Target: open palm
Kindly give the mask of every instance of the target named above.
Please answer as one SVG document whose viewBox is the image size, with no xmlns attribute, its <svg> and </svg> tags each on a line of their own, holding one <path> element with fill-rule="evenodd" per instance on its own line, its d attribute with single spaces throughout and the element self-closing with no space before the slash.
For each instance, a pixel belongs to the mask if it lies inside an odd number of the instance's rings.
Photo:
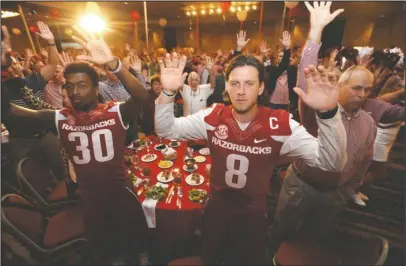
<svg viewBox="0 0 406 266">
<path fill-rule="evenodd" d="M 308 2 L 304 2 L 307 8 L 310 13 L 310 20 L 311 24 L 309 24 L 313 27 L 318 27 L 323 28 L 336 18 L 338 15 L 344 11 L 344 9 L 339 9 L 334 12 L 335 13 L 330 13 L 330 9 L 332 2 L 320 2 L 314 1 L 313 6 Z"/>
<path fill-rule="evenodd" d="M 172 57 L 167 53 L 165 59 L 165 63 L 161 60 L 159 60 L 160 70 L 160 76 L 161 82 L 163 89 L 169 93 L 176 93 L 183 85 L 185 79 L 188 73 L 183 73 L 184 68 L 186 64 L 186 57 L 182 56 L 179 60 L 177 54 L 173 53 Z"/>
<path fill-rule="evenodd" d="M 305 77 L 307 85 L 307 93 L 301 89 L 296 87 L 294 90 L 297 93 L 304 103 L 314 110 L 323 112 L 328 111 L 333 109 L 337 106 L 338 92 L 338 88 L 336 76 L 331 72 L 327 72 L 325 68 L 321 66 L 317 69 L 314 65 L 310 65 L 309 68 L 305 68 Z"/>
<path fill-rule="evenodd" d="M 110 49 L 103 39 L 102 36 L 96 37 L 93 35 L 89 36 L 89 35 L 85 33 L 77 27 L 72 27 L 80 34 L 83 39 L 77 37 L 72 35 L 73 40 L 80 44 L 90 55 L 81 55 L 77 56 L 77 60 L 85 60 L 94 63 L 98 64 L 103 65 L 114 60 L 114 57 Z"/>
</svg>

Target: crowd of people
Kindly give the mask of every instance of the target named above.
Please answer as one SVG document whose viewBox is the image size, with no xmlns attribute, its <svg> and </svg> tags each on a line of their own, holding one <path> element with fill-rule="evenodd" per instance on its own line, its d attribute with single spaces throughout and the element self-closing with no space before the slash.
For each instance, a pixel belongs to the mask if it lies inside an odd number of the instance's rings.
<svg viewBox="0 0 406 266">
<path fill-rule="evenodd" d="M 76 183 L 80 187 L 85 231 L 99 262 L 110 263 L 118 257 L 124 257 L 128 263 L 148 265 L 148 237 L 145 218 L 124 165 L 124 149 L 137 138 L 137 131 L 164 138 L 183 140 L 206 140 L 212 157 L 210 192 L 202 214 L 202 259 L 206 265 L 265 265 L 267 261 L 266 246 L 270 244 L 275 253 L 282 242 L 304 230 L 316 237 L 325 235 L 335 225 L 337 215 L 350 200 L 361 206 L 366 206 L 368 196 L 358 192 L 361 186 L 385 175 L 385 164 L 397 134 L 405 119 L 404 107 L 405 83 L 403 54 L 399 51 L 375 51 L 364 54 L 355 48 L 334 48 L 322 50 L 321 38 L 324 28 L 345 10 L 330 11 L 331 2 L 305 3 L 310 15 L 310 30 L 305 47 L 292 46 L 290 34 L 285 31 L 281 37 L 281 51 L 272 51 L 263 40 L 255 53 L 244 51 L 249 41 L 244 30 L 237 34 L 236 49 L 229 53 L 219 49 L 216 54 L 201 52 L 192 53 L 191 49 L 175 49 L 172 54 L 155 51 L 137 51 L 126 43 L 123 55 L 114 54 L 102 37 L 76 28 L 73 40 L 80 44 L 85 52 L 78 55 L 70 51 L 58 51 L 53 34 L 45 23 L 38 22 L 39 34 L 49 45 L 37 55 L 27 48 L 23 54 L 12 51 L 11 38 L 6 27 L 2 26 L 2 122 L 8 131 L 11 156 L 15 164 L 29 155 L 41 156 L 48 162 L 55 176 L 69 185 Z M 270 180 L 274 169 L 282 161 L 289 166 L 279 196 L 274 226 L 269 240 L 267 236 L 266 198 L 270 190 Z"/>
</svg>

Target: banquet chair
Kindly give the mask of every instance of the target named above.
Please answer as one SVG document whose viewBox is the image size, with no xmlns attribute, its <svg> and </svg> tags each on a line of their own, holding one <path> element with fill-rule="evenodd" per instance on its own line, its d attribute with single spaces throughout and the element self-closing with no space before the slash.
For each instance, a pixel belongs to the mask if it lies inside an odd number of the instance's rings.
<svg viewBox="0 0 406 266">
<path fill-rule="evenodd" d="M 65 181 L 58 181 L 52 173 L 50 168 L 44 160 L 27 156 L 18 163 L 17 172 L 17 177 L 22 184 L 24 196 L 31 199 L 39 206 L 52 208 L 59 207 L 71 206 L 75 204 L 76 200 L 69 198 Z"/>
<path fill-rule="evenodd" d="M 10 234 L 26 248 L 29 252 L 28 256 L 41 263 L 54 263 L 59 259 L 65 258 L 73 252 L 80 252 L 89 251 L 87 240 L 83 237 L 84 229 L 81 213 L 77 207 L 67 208 L 59 212 L 52 214 L 47 213 L 38 209 L 21 196 L 14 194 L 6 194 L 2 199 L 1 219 L 2 221 L 2 231 Z"/>
<path fill-rule="evenodd" d="M 316 239 L 314 236 L 302 234 L 289 241 L 285 241 L 280 247 L 273 258 L 273 265 L 277 266 L 296 265 L 383 265 L 387 257 L 389 249 L 389 245 L 387 240 L 379 236 L 364 235 L 352 233 L 344 231 L 335 231 L 330 235 L 322 239 Z"/>
<path fill-rule="evenodd" d="M 202 266 L 204 265 L 202 260 L 201 257 L 196 256 L 194 257 L 189 257 L 177 259 L 172 261 L 167 264 L 167 266 Z"/>
</svg>

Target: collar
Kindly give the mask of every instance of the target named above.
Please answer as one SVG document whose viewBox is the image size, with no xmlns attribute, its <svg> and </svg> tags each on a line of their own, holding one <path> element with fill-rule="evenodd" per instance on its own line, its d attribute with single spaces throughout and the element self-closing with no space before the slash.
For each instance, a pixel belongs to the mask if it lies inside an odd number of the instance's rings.
<svg viewBox="0 0 406 266">
<path fill-rule="evenodd" d="M 349 120 L 353 118 L 355 118 L 359 116 L 361 111 L 361 108 L 359 109 L 352 115 L 349 113 L 338 103 L 338 108 L 340 112 L 341 115 L 345 117 Z"/>
</svg>

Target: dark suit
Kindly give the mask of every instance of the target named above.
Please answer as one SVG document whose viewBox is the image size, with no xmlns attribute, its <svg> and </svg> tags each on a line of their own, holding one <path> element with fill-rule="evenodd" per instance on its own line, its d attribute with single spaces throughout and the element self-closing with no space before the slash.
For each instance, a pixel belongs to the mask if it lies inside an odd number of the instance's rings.
<svg viewBox="0 0 406 266">
<path fill-rule="evenodd" d="M 289 97 L 290 104 L 292 109 L 297 109 L 298 103 L 298 98 L 297 94 L 292 90 L 296 86 L 297 74 L 297 66 L 289 66 L 290 58 L 291 55 L 290 50 L 285 50 L 281 61 L 278 66 L 272 65 L 274 66 L 267 66 L 265 69 L 265 87 L 268 94 L 268 102 L 274 91 L 276 86 L 277 79 L 287 70 L 288 79 Z M 287 106 L 284 108 L 283 109 L 287 108 Z"/>
</svg>

